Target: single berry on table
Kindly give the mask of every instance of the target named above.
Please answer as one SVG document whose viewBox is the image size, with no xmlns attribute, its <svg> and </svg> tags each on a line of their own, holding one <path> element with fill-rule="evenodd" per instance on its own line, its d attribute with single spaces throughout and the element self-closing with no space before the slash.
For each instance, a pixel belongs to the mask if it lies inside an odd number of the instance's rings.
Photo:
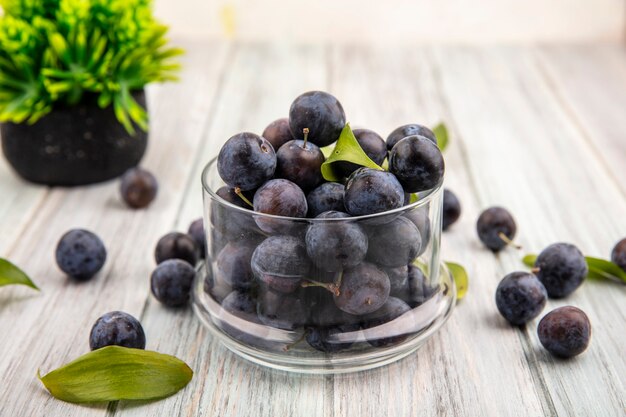
<svg viewBox="0 0 626 417">
<path fill-rule="evenodd" d="M 251 261 L 252 270 L 256 278 L 272 289 L 279 292 L 286 293 L 290 293 L 296 291 L 300 286 L 302 280 L 306 278 L 311 268 L 311 264 L 306 251 L 306 247 L 302 239 L 293 236 L 275 235 L 267 238 L 254 250 Z"/>
<path fill-rule="evenodd" d="M 401 185 L 392 173 L 368 168 L 359 168 L 351 174 L 346 184 L 344 198 L 344 203 L 346 211 L 353 216 L 358 216 L 378 213 L 402 207 L 404 202 L 404 192 Z"/>
<path fill-rule="evenodd" d="M 429 128 L 422 125 L 416 124 L 408 124 L 399 127 L 392 131 L 387 138 L 386 143 L 387 149 L 390 151 L 398 142 L 406 137 L 411 136 L 421 136 L 425 137 L 437 145 L 437 142 L 435 134 Z"/>
<path fill-rule="evenodd" d="M 387 148 L 384 140 L 375 132 L 368 129 L 354 129 L 353 133 L 357 141 L 361 148 L 370 159 L 379 166 L 382 165 L 387 156 Z M 349 176 L 354 171 L 359 168 L 359 165 L 345 161 L 338 161 L 333 164 L 333 170 L 339 175 L 344 178 Z"/>
<path fill-rule="evenodd" d="M 107 254 L 106 249 L 101 239 L 92 232 L 82 229 L 72 229 L 63 235 L 57 245 L 56 250 L 56 261 L 59 268 L 69 276 L 77 280 L 85 281 L 93 277 L 103 266 L 106 260 Z"/>
<path fill-rule="evenodd" d="M 583 282 L 588 272 L 588 267 L 585 258 L 579 249 L 574 245 L 567 243 L 556 243 L 547 247 L 540 253 L 535 262 L 535 267 L 537 270 L 537 277 L 542 282 L 546 289 L 549 296 L 553 298 L 562 298 L 574 292 Z"/>
<path fill-rule="evenodd" d="M 103 315 L 96 321 L 91 329 L 89 343 L 91 351 L 107 346 L 114 345 L 130 348 L 145 349 L 146 340 L 144 331 L 139 321 L 134 317 L 124 312 L 118 311 L 113 311 Z"/>
<path fill-rule="evenodd" d="M 283 178 L 293 182 L 300 187 L 304 192 L 314 188 L 324 181 L 321 171 L 321 166 L 324 162 L 325 158 L 319 147 L 312 143 L 307 141 L 308 133 L 308 129 L 305 129 L 304 136 L 304 140 L 293 140 L 286 143 L 276 152 L 277 164 L 275 175 L 276 178 Z"/>
<path fill-rule="evenodd" d="M 516 234 L 517 228 L 516 224 L 512 216 L 505 208 L 499 207 L 490 207 L 481 213 L 477 221 L 477 231 L 479 238 L 485 246 L 494 252 L 498 252 L 508 245 L 512 245 L 516 246 L 512 241 Z"/>
<path fill-rule="evenodd" d="M 442 230 L 446 230 L 453 224 L 458 220 L 461 214 L 461 206 L 460 202 L 458 198 L 452 191 L 448 189 L 444 189 L 443 196 L 442 226 Z"/>
<path fill-rule="evenodd" d="M 153 272 L 151 276 L 151 290 L 156 299 L 167 306 L 172 307 L 180 307 L 185 305 L 189 302 L 191 289 L 195 274 L 195 269 L 188 263 L 179 259 L 169 259 L 159 264 Z"/>
<path fill-rule="evenodd" d="M 413 193 L 431 189 L 435 187 L 442 181 L 445 170 L 445 165 L 443 157 L 439 148 L 428 139 L 421 136 L 408 136 L 397 143 L 392 149 L 389 155 L 389 171 L 395 175 L 406 192 Z"/>
<path fill-rule="evenodd" d="M 198 218 L 191 223 L 188 229 L 188 235 L 192 237 L 196 244 L 199 249 L 201 259 L 204 258 L 206 250 L 206 235 L 205 235 L 203 219 L 202 218 Z"/>
<path fill-rule="evenodd" d="M 199 257 L 199 252 L 198 247 L 194 239 L 190 236 L 186 234 L 178 232 L 172 232 L 163 236 L 158 242 L 155 249 L 155 259 L 157 264 L 159 264 L 166 260 L 173 259 L 180 259 L 185 261 L 194 267 Z"/>
<path fill-rule="evenodd" d="M 495 298 L 497 307 L 501 315 L 510 323 L 514 325 L 522 325 L 533 319 L 539 315 L 545 306 L 547 298 L 547 293 L 545 288 L 535 275 L 524 272 L 514 272 L 505 276 L 499 284 L 497 288 Z"/>
<path fill-rule="evenodd" d="M 327 271 L 339 271 L 359 264 L 366 256 L 368 245 L 368 237 L 360 226 L 356 223 L 340 222 L 317 222 L 310 225 L 307 230 L 305 240 L 309 257 L 317 268 Z M 348 214 L 336 211 L 330 211 L 318 215 L 316 219 L 341 218 L 350 218 Z"/>
<path fill-rule="evenodd" d="M 268 125 L 262 133 L 262 137 L 266 139 L 273 147 L 276 153 L 282 145 L 294 139 L 289 127 L 289 118 L 281 118 L 274 121 Z"/>
<path fill-rule="evenodd" d="M 136 167 L 130 169 L 124 173 L 121 179 L 120 192 L 123 199 L 129 207 L 138 209 L 147 207 L 156 197 L 158 190 L 158 182 L 152 173 L 144 169 Z"/>
<path fill-rule="evenodd" d="M 380 225 L 367 226 L 367 232 L 369 239 L 367 258 L 370 261 L 382 266 L 391 268 L 409 265 L 420 253 L 422 242 L 420 234 L 416 226 L 409 220 L 401 215 L 390 222 Z"/>
<path fill-rule="evenodd" d="M 581 310 L 572 306 L 566 306 L 555 309 L 542 318 L 538 326 L 537 331 L 541 344 L 553 355 L 564 358 L 569 358 L 578 355 L 586 350 L 590 342 L 591 336 L 591 324 L 586 314 Z"/>
<path fill-rule="evenodd" d="M 319 91 L 311 91 L 302 94 L 295 99 L 291 105 L 289 115 L 289 119 L 290 129 L 293 136 L 299 136 L 305 128 L 309 128 L 309 135 L 308 140 L 320 147 L 329 145 L 337 140 L 346 123 L 345 113 L 341 104 L 335 97 L 325 92 Z"/>
<path fill-rule="evenodd" d="M 236 135 L 227 140 L 221 149 L 218 155 L 217 166 L 219 175 L 222 179 L 229 187 L 243 191 L 254 190 L 273 177 L 277 163 L 275 151 L 271 144 L 265 139 L 253 133 L 245 132 Z"/>
<path fill-rule="evenodd" d="M 339 295 L 334 296 L 335 303 L 339 309 L 347 313 L 357 315 L 367 314 L 377 310 L 386 302 L 390 292 L 390 283 L 387 274 L 382 270 L 373 264 L 367 262 L 363 262 L 355 267 L 344 270 L 339 288 Z"/>
<path fill-rule="evenodd" d="M 616 264 L 626 272 L 626 237 L 617 243 L 614 247 L 611 254 L 611 261 Z"/>
<path fill-rule="evenodd" d="M 329 211 L 345 211 L 344 200 L 345 186 L 342 184 L 334 182 L 326 182 L 309 192 L 306 198 L 308 207 L 308 217 L 315 217 L 324 212 Z"/>
</svg>

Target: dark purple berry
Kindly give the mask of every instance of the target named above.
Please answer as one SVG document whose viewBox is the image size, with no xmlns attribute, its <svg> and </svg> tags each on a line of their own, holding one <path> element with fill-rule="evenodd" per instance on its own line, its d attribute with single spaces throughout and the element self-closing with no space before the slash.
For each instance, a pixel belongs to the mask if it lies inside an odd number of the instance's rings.
<svg viewBox="0 0 626 417">
<path fill-rule="evenodd" d="M 572 306 L 563 306 L 552 311 L 542 318 L 538 326 L 537 331 L 541 344 L 551 353 L 556 356 L 564 358 L 569 358 L 577 355 L 585 351 L 590 342 L 591 336 L 591 324 L 586 314 L 581 310 Z"/>
<path fill-rule="evenodd" d="M 289 121 L 291 133 L 295 137 L 299 137 L 305 128 L 309 129 L 309 141 L 321 147 L 329 145 L 337 140 L 346 123 L 345 113 L 339 101 L 333 96 L 325 92 L 317 91 L 311 91 L 298 96 L 291 105 L 289 115 Z"/>
<path fill-rule="evenodd" d="M 256 192 L 253 199 L 254 211 L 262 213 L 280 216 L 296 218 L 301 218 L 306 217 L 308 207 L 305 195 L 301 189 L 294 183 L 284 179 L 274 179 L 267 182 L 261 187 Z M 260 229 L 266 233 L 271 234 L 297 234 L 291 229 L 298 224 L 289 220 L 273 219 L 260 216 L 255 220 Z"/>
<path fill-rule="evenodd" d="M 406 302 L 394 297 L 389 297 L 385 303 L 377 310 L 362 317 L 362 328 L 366 330 L 372 328 L 379 327 L 385 337 L 376 337 L 366 334 L 367 342 L 375 347 L 388 347 L 403 342 L 408 336 L 407 332 L 403 329 L 391 323 L 389 323 L 411 310 L 411 308 Z"/>
<path fill-rule="evenodd" d="M 225 186 L 218 189 L 216 193 L 220 198 L 238 207 L 250 212 L 250 214 L 225 205 L 219 201 L 212 201 L 211 206 L 210 219 L 214 229 L 223 234 L 225 238 L 232 241 L 245 240 L 252 238 L 257 238 L 261 232 L 252 216 L 252 206 L 248 205 L 242 197 L 252 201 L 254 193 L 248 192 L 240 192 L 242 196 L 230 188 Z"/>
<path fill-rule="evenodd" d="M 418 256 L 422 254 L 426 249 L 430 241 L 431 234 L 431 230 L 430 219 L 428 215 L 429 206 L 422 206 L 424 207 L 415 208 L 410 211 L 405 213 L 404 216 L 412 222 L 417 228 L 420 234 L 422 242 L 421 243 L 421 247 Z"/>
<path fill-rule="evenodd" d="M 151 290 L 156 299 L 162 303 L 170 307 L 180 307 L 185 305 L 189 302 L 191 289 L 195 275 L 195 269 L 188 263 L 179 259 L 169 259 L 159 264 L 153 272 L 151 276 Z"/>
<path fill-rule="evenodd" d="M 566 243 L 557 243 L 549 246 L 540 253 L 535 262 L 535 267 L 538 268 L 537 276 L 546 288 L 548 295 L 552 298 L 562 298 L 572 293 L 581 285 L 588 273 L 588 267 L 585 259 L 582 253 L 576 246 Z"/>
<path fill-rule="evenodd" d="M 416 135 L 425 137 L 430 140 L 437 146 L 437 141 L 434 133 L 428 128 L 422 125 L 416 124 L 407 124 L 409 125 L 404 125 L 397 128 L 388 135 L 386 142 L 386 146 L 389 151 L 402 139 L 409 136 L 414 136 Z"/>
<path fill-rule="evenodd" d="M 145 349 L 146 340 L 144 331 L 139 321 L 134 317 L 124 312 L 118 311 L 112 311 L 101 316 L 94 324 L 91 330 L 89 342 L 91 351 L 107 346 L 113 345 L 139 349 Z"/>
<path fill-rule="evenodd" d="M 251 266 L 251 261 L 252 255 L 256 247 L 255 243 L 244 241 L 234 242 L 229 243 L 222 249 L 217 257 L 216 267 L 220 278 L 228 285 L 235 289 L 247 289 L 253 286 L 254 282 L 254 276 Z"/>
<path fill-rule="evenodd" d="M 308 315 L 308 310 L 304 301 L 299 297 L 294 294 L 286 294 L 275 292 L 268 288 L 261 290 L 258 299 L 257 314 L 261 322 L 268 326 L 280 329 L 289 330 L 294 330 L 302 325 L 306 322 Z"/>
<path fill-rule="evenodd" d="M 206 250 L 206 235 L 205 235 L 203 219 L 202 218 L 198 218 L 191 223 L 188 229 L 188 235 L 192 237 L 196 244 L 199 249 L 201 259 L 205 256 Z"/>
<path fill-rule="evenodd" d="M 325 158 L 318 146 L 305 140 L 293 140 L 284 144 L 278 151 L 276 155 L 277 159 L 276 178 L 283 178 L 293 182 L 305 191 L 311 190 L 324 181 L 321 171 L 321 166 L 324 162 Z"/>
<path fill-rule="evenodd" d="M 416 226 L 409 220 L 405 217 L 400 216 L 390 222 L 380 225 L 367 226 L 367 232 L 369 239 L 367 259 L 379 265 L 390 268 L 404 266 L 408 265 L 417 257 L 420 252 L 422 242 L 420 234 Z"/>
<path fill-rule="evenodd" d="M 545 288 L 535 275 L 524 272 L 514 272 L 505 276 L 499 284 L 497 288 L 495 298 L 497 307 L 502 316 L 513 325 L 522 325 L 533 319 L 539 315 L 545 306 L 547 298 L 547 293 Z"/>
<path fill-rule="evenodd" d="M 358 216 L 378 213 L 402 207 L 404 202 L 404 192 L 400 184 L 394 175 L 388 172 L 376 170 L 369 168 L 360 168 L 352 173 L 347 182 L 345 190 L 344 201 L 346 211 L 353 216 Z"/>
<path fill-rule="evenodd" d="M 408 267 L 406 264 L 401 266 L 392 268 L 381 267 L 385 272 L 388 276 L 390 281 L 390 295 L 407 301 L 409 294 Z"/>
<path fill-rule="evenodd" d="M 73 229 L 63 235 L 57 245 L 56 250 L 56 260 L 57 264 L 61 270 L 74 279 L 83 281 L 91 278 L 101 269 L 105 262 L 107 255 L 105 246 L 99 237 L 92 232 L 82 229 Z"/>
<path fill-rule="evenodd" d="M 300 287 L 301 281 L 306 278 L 311 268 L 311 264 L 306 252 L 306 247 L 303 241 L 295 236 L 270 236 L 265 240 L 255 249 L 251 260 L 252 270 L 257 279 L 264 283 L 273 290 L 285 293 L 289 293 L 293 292 Z"/>
<path fill-rule="evenodd" d="M 406 302 L 413 308 L 417 307 L 432 297 L 438 291 L 438 287 L 430 284 L 422 270 L 418 266 L 412 265 L 408 265 L 409 298 Z"/>
<path fill-rule="evenodd" d="M 315 217 L 320 214 L 327 211 L 345 211 L 344 200 L 344 195 L 345 189 L 344 185 L 334 182 L 328 182 L 322 184 L 307 194 L 308 217 Z"/>
<path fill-rule="evenodd" d="M 461 208 L 460 201 L 454 193 L 448 189 L 444 189 L 443 194 L 442 226 L 442 229 L 445 230 L 453 224 L 458 220 L 461 214 Z"/>
<path fill-rule="evenodd" d="M 273 177 L 277 163 L 274 149 L 270 143 L 265 139 L 253 133 L 244 132 L 231 137 L 222 147 L 219 153 L 217 166 L 219 175 L 227 185 L 233 188 L 238 188 L 243 191 L 254 190 Z"/>
<path fill-rule="evenodd" d="M 408 136 L 397 143 L 392 149 L 389 155 L 389 171 L 395 175 L 406 192 L 414 193 L 434 188 L 439 185 L 443 178 L 445 170 L 445 165 L 443 157 L 439 148 L 428 139 L 421 136 Z"/>
<path fill-rule="evenodd" d="M 192 237 L 186 234 L 178 232 L 172 232 L 163 236 L 158 242 L 155 249 L 155 258 L 157 265 L 168 259 L 180 259 L 185 261 L 194 267 L 199 257 L 199 251 L 195 241 Z"/>
<path fill-rule="evenodd" d="M 626 272 L 626 237 L 617 243 L 614 247 L 611 254 L 611 261 L 616 264 Z"/>
<path fill-rule="evenodd" d="M 390 283 L 387 274 L 373 264 L 365 262 L 354 267 L 344 271 L 342 278 L 338 296 L 334 296 L 335 303 L 339 309 L 350 314 L 359 315 L 367 314 L 377 310 L 386 302 L 390 292 Z"/>
<path fill-rule="evenodd" d="M 308 227 L 305 238 L 307 252 L 314 265 L 319 269 L 327 271 L 339 271 L 356 265 L 363 261 L 367 252 L 368 244 L 367 236 L 361 227 L 354 222 L 342 221 L 332 221 L 330 222 L 315 222 Z M 316 219 L 341 218 L 351 217 L 343 212 L 330 211 L 318 215 Z"/>
<path fill-rule="evenodd" d="M 516 233 L 516 224 L 511 214 L 505 209 L 501 207 L 492 207 L 483 211 L 480 215 L 477 221 L 477 231 L 479 238 L 485 246 L 494 252 L 502 250 L 506 245 L 511 243 Z"/>
<path fill-rule="evenodd" d="M 291 133 L 289 126 L 289 118 L 282 118 L 276 120 L 268 125 L 263 132 L 262 137 L 266 139 L 273 147 L 276 153 L 282 145 L 289 141 L 293 140 L 294 138 Z"/>
<path fill-rule="evenodd" d="M 158 182 L 152 173 L 144 169 L 136 167 L 130 169 L 123 174 L 121 181 L 120 191 L 123 199 L 129 207 L 138 209 L 147 207 L 155 198 L 158 191 Z"/>
</svg>

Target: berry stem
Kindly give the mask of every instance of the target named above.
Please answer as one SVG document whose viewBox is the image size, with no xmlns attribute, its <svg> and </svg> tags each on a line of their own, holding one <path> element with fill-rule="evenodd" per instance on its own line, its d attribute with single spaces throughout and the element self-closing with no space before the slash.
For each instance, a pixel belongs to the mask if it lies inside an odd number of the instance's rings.
<svg viewBox="0 0 626 417">
<path fill-rule="evenodd" d="M 253 207 L 253 205 L 248 198 L 247 199 L 239 187 L 236 187 L 234 190 L 235 193 L 247 204 L 251 207 Z"/>
<path fill-rule="evenodd" d="M 513 241 L 507 236 L 503 232 L 499 232 L 498 235 L 498 237 L 502 240 L 508 245 L 513 247 L 517 249 L 522 249 L 522 246 L 517 244 Z"/>
<path fill-rule="evenodd" d="M 539 267 L 535 267 L 531 269 L 531 272 L 534 274 L 536 274 L 540 272 L 540 268 Z"/>
<path fill-rule="evenodd" d="M 282 349 L 285 352 L 289 351 L 290 349 L 296 345 L 304 340 L 306 336 L 307 332 L 306 331 L 302 333 L 302 334 L 298 339 L 292 342 L 285 345 Z"/>
<path fill-rule="evenodd" d="M 307 141 L 308 140 L 309 128 L 303 128 L 303 136 L 304 134 L 303 143 L 303 149 L 306 149 Z"/>
<path fill-rule="evenodd" d="M 335 295 L 335 296 L 339 296 L 340 293 L 338 288 L 335 283 L 322 283 L 317 281 L 311 280 L 305 280 L 301 283 L 301 287 L 305 288 L 308 287 L 320 287 L 324 288 Z"/>
</svg>

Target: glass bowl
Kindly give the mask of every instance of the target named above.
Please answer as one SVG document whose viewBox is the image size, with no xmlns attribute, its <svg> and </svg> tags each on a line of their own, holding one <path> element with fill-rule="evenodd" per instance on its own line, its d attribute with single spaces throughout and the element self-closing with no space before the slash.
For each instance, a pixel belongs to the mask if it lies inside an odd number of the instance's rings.
<svg viewBox="0 0 626 417">
<path fill-rule="evenodd" d="M 198 317 L 229 350 L 253 362 L 281 370 L 317 374 L 349 372 L 373 368 L 399 360 L 417 349 L 440 328 L 450 315 L 455 303 L 456 288 L 449 272 L 440 261 L 442 186 L 418 194 L 417 201 L 395 210 L 365 216 L 334 218 L 291 218 L 258 213 L 231 203 L 218 196 L 217 190 L 224 185 L 217 172 L 217 164 L 214 158 L 202 172 L 206 242 L 205 263 L 199 267 L 193 290 L 193 307 Z"/>
</svg>

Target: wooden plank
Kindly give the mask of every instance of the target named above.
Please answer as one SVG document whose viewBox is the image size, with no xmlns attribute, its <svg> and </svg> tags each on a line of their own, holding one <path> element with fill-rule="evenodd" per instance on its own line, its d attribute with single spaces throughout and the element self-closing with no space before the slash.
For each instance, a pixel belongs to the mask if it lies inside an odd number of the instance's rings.
<svg viewBox="0 0 626 417">
<path fill-rule="evenodd" d="M 116 414 L 127 416 L 195 415 L 244 416 L 313 416 L 330 415 L 332 396 L 326 392 L 333 387 L 328 377 L 301 376 L 272 371 L 252 364 L 229 352 L 203 328 L 191 311 L 173 312 L 150 298 L 142 322 L 153 346 L 162 351 L 174 351 L 192 367 L 196 373 L 190 385 L 179 395 L 140 407 L 125 403 L 120 404 Z M 303 47 L 243 45 L 236 52 L 228 64 L 217 104 L 208 129 L 204 134 L 204 143 L 197 151 L 196 162 L 178 218 L 174 225 L 176 229 L 186 230 L 190 221 L 202 213 L 200 174 L 205 164 L 217 154 L 223 142 L 236 133 L 242 131 L 260 132 L 274 119 L 287 116 L 291 101 L 302 92 L 314 89 L 326 89 L 326 58 L 322 47 Z"/>
<path fill-rule="evenodd" d="M 472 181 L 464 160 L 464 142 L 467 138 L 459 134 L 454 115 L 450 115 L 435 78 L 432 59 L 423 48 L 381 48 L 371 49 L 347 47 L 333 50 L 332 84 L 345 109 L 350 122 L 374 129 L 384 137 L 398 125 L 415 122 L 433 125 L 443 118 L 452 130 L 452 142 L 446 154 L 446 184 L 457 193 L 463 204 L 462 219 L 443 236 L 443 258 L 460 262 L 466 266 L 471 276 L 470 288 L 466 299 L 460 304 L 440 333 L 415 354 L 394 365 L 355 376 L 340 377 L 335 380 L 335 415 L 413 415 L 440 416 L 513 415 L 522 408 L 529 416 L 542 414 L 541 394 L 532 390 L 533 380 L 517 336 L 490 314 L 486 314 L 487 306 L 493 305 L 493 295 L 498 277 L 503 273 L 491 253 L 480 250 L 474 242 L 474 222 L 479 207 Z"/>
<path fill-rule="evenodd" d="M 555 241 L 568 241 L 577 245 L 585 252 L 607 255 L 617 232 L 626 230 L 626 202 L 617 185 L 589 146 L 578 126 L 572 122 L 537 67 L 529 50 L 513 48 L 468 49 L 437 49 L 438 75 L 455 124 L 459 129 L 466 152 L 466 162 L 474 184 L 473 192 L 483 206 L 502 204 L 512 211 L 519 225 L 519 240 L 527 251 L 538 251 Z M 536 320 L 520 330 L 510 328 L 508 338 L 520 338 L 527 358 L 506 353 L 511 365 L 503 368 L 500 372 L 508 372 L 516 361 L 527 360 L 533 371 L 535 389 L 546 389 L 552 402 L 543 410 L 547 414 L 572 415 L 621 415 L 625 406 L 623 394 L 626 363 L 623 359 L 623 335 L 626 331 L 623 288 L 615 285 L 589 282 L 574 294 L 563 300 L 550 300 L 545 312 L 565 304 L 580 306 L 588 315 L 594 327 L 592 345 L 584 355 L 569 361 L 554 360 L 540 345 L 536 336 Z M 493 289 L 502 274 L 523 268 L 520 262 L 521 253 L 509 249 L 497 257 L 502 269 L 500 277 L 479 277 L 488 280 Z M 484 307 L 483 314 L 502 325 L 503 319 L 498 317 L 492 301 Z"/>
<path fill-rule="evenodd" d="M 5 289 L 0 295 L 0 333 L 5 335 L 0 341 L 0 370 L 5 382 L 0 385 L 0 414 L 14 416 L 30 415 L 99 416 L 106 414 L 107 405 L 81 407 L 53 399 L 36 379 L 37 368 L 45 373 L 88 351 L 89 329 L 98 316 L 110 310 L 124 310 L 136 316 L 141 314 L 149 289 L 148 279 L 153 264 L 152 253 L 155 242 L 172 224 L 183 196 L 186 182 L 192 168 L 189 164 L 202 137 L 201 132 L 207 121 L 228 47 L 212 44 L 190 45 L 183 61 L 185 67 L 181 83 L 155 87 L 150 93 L 152 124 L 150 145 L 143 165 L 156 174 L 160 183 L 160 195 L 147 211 L 128 210 L 120 200 L 117 181 L 89 187 L 52 190 L 45 204 L 38 209 L 11 253 L 12 260 L 26 268 L 43 290 L 38 294 L 27 293 L 24 289 Z M 74 227 L 85 227 L 98 233 L 108 247 L 108 262 L 96 278 L 84 284 L 70 283 L 55 266 L 53 254 L 58 239 L 67 230 Z M 148 349 L 153 347 L 148 333 Z"/>
<path fill-rule="evenodd" d="M 599 159 L 603 161 L 626 196 L 626 165 L 624 161 L 626 157 L 626 76 L 626 52 L 623 45 L 595 45 L 593 46 L 552 46 L 535 50 L 539 67 L 550 87 L 574 123 L 578 125 L 589 145 Z"/>
</svg>

